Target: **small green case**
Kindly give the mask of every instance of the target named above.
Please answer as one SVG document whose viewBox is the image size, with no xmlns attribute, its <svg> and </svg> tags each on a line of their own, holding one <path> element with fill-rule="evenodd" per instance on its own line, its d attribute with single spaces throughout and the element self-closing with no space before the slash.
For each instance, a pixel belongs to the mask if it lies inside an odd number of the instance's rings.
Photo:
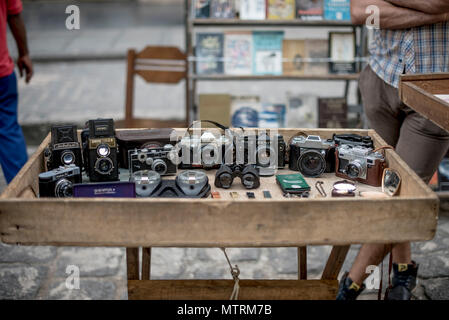
<svg viewBox="0 0 449 320">
<path fill-rule="evenodd" d="M 288 193 L 295 194 L 303 193 L 305 191 L 310 191 L 311 189 L 301 174 L 297 173 L 298 174 L 292 174 L 276 175 L 276 180 L 279 185 L 284 193 Z"/>
</svg>

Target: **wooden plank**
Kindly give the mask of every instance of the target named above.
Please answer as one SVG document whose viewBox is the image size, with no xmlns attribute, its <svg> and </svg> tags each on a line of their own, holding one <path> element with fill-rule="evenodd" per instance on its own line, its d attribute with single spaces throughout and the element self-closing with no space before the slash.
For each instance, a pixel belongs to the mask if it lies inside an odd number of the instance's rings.
<svg viewBox="0 0 449 320">
<path fill-rule="evenodd" d="M 299 280 L 306 280 L 307 278 L 307 247 L 305 246 L 301 247 L 298 247 L 298 276 Z"/>
<path fill-rule="evenodd" d="M 330 199 L 253 200 L 249 203 L 245 200 L 228 200 L 206 199 L 200 200 L 178 199 L 108 199 L 34 200 L 22 199 L 20 205 L 14 200 L 1 200 L 0 227 L 1 241 L 7 243 L 50 245 L 152 247 L 261 247 L 268 246 L 341 245 L 355 243 L 380 243 L 431 240 L 434 236 L 437 223 L 438 199 L 398 197 L 389 199 Z"/>
<path fill-rule="evenodd" d="M 266 27 L 273 26 L 299 26 L 308 27 L 306 26 L 314 27 L 318 26 L 341 27 L 350 27 L 354 26 L 351 22 L 343 21 L 339 21 L 323 20 L 315 21 L 311 20 L 309 21 L 297 19 L 287 20 L 252 20 L 230 19 L 213 19 L 209 18 L 207 19 L 195 19 L 191 20 L 193 25 L 197 27 L 204 26 L 204 27 L 217 26 L 237 27 L 246 26 L 262 26 Z"/>
<path fill-rule="evenodd" d="M 321 278 L 323 280 L 336 280 L 341 269 L 343 265 L 350 247 L 349 245 L 347 246 L 333 246 L 331 253 L 327 262 Z"/>
<path fill-rule="evenodd" d="M 408 83 L 406 82 L 402 84 L 401 95 L 401 100 L 408 106 L 425 117 L 433 122 L 437 125 L 446 130 L 449 131 L 449 104 L 435 97 L 435 96 L 413 82 Z M 445 92 L 449 93 L 449 89 Z"/>
<path fill-rule="evenodd" d="M 179 48 L 175 47 L 163 46 L 148 46 L 136 54 L 136 58 L 141 59 L 150 59 L 173 60 L 185 60 L 186 56 L 183 52 L 181 52 Z"/>
<path fill-rule="evenodd" d="M 127 271 L 127 276 L 128 280 L 139 280 L 139 249 L 137 248 L 126 248 Z"/>
<path fill-rule="evenodd" d="M 147 83 L 158 83 L 175 84 L 179 82 L 184 79 L 185 79 L 186 75 L 185 71 L 180 72 L 172 71 L 165 71 L 145 70 L 139 70 L 135 71 L 135 73 L 142 77 Z"/>
<path fill-rule="evenodd" d="M 146 247 L 142 248 L 142 280 L 150 280 L 151 274 L 151 247 Z"/>
<path fill-rule="evenodd" d="M 261 81 L 284 80 L 290 80 L 294 81 L 301 80 L 312 80 L 335 81 L 340 81 L 351 80 L 355 81 L 359 79 L 359 74 L 357 73 L 355 74 L 339 74 L 317 75 L 280 75 L 276 76 L 274 75 L 260 75 L 262 76 L 254 75 L 241 76 L 225 75 L 194 75 L 190 76 L 191 79 L 205 81 Z"/>
<path fill-rule="evenodd" d="M 121 120 L 114 121 L 115 127 L 118 128 L 173 128 L 181 126 L 185 126 L 186 124 L 185 120 L 165 120 L 149 119 L 133 118 L 127 121 Z"/>
<path fill-rule="evenodd" d="M 138 281 L 128 281 L 128 300 L 229 300 L 231 294 L 234 286 L 234 280 L 142 280 Z M 240 280 L 239 300 L 334 300 L 336 296 L 338 288 L 338 282 L 330 280 Z"/>
<path fill-rule="evenodd" d="M 134 90 L 134 77 L 136 53 L 135 50 L 130 49 L 132 50 L 128 50 L 127 61 L 127 75 L 126 86 L 125 109 L 125 124 L 129 123 L 133 117 Z"/>
</svg>

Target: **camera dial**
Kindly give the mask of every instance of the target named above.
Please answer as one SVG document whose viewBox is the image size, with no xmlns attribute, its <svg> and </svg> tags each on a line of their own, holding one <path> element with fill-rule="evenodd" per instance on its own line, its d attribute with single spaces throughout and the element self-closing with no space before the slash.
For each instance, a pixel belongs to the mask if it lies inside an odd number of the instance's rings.
<svg viewBox="0 0 449 320">
<path fill-rule="evenodd" d="M 55 193 L 54 191 L 55 197 L 60 198 L 72 197 L 73 193 L 73 187 L 72 182 L 66 179 L 62 179 L 58 181 L 55 186 Z"/>
<path fill-rule="evenodd" d="M 73 152 L 69 150 L 65 150 L 61 155 L 61 163 L 65 165 L 69 165 L 75 163 L 75 156 Z"/>
<path fill-rule="evenodd" d="M 110 152 L 110 150 L 109 146 L 104 144 L 100 144 L 97 148 L 97 154 L 101 157 L 105 157 L 109 156 Z"/>
</svg>

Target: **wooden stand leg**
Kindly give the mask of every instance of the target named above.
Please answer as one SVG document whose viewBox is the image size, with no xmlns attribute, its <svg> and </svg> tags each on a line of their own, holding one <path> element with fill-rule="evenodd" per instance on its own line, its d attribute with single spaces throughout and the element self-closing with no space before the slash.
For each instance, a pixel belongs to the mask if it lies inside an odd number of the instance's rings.
<svg viewBox="0 0 449 320">
<path fill-rule="evenodd" d="M 150 280 L 151 274 L 151 247 L 147 247 L 142 248 L 142 280 Z"/>
<path fill-rule="evenodd" d="M 303 247 L 298 247 L 298 276 L 299 280 L 306 280 L 307 278 L 307 247 L 305 246 Z"/>
<path fill-rule="evenodd" d="M 350 247 L 349 245 L 347 246 L 333 246 L 332 250 L 324 270 L 322 276 L 321 280 L 336 280 L 345 260 Z"/>
<path fill-rule="evenodd" d="M 139 280 L 139 249 L 137 248 L 126 248 L 127 268 L 127 272 L 128 280 Z"/>
</svg>

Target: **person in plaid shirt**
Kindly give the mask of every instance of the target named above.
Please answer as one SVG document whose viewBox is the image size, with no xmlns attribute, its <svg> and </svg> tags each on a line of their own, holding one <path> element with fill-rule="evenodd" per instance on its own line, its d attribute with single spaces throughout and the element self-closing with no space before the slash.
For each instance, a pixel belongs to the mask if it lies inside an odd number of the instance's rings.
<svg viewBox="0 0 449 320">
<path fill-rule="evenodd" d="M 400 74 L 444 72 L 449 72 L 449 0 L 351 0 L 351 17 L 354 24 L 364 24 L 369 16 L 367 7 L 373 5 L 379 8 L 380 28 L 374 30 L 374 38 L 369 48 L 370 54 L 369 63 L 360 75 L 359 86 L 368 122 L 371 128 L 375 129 L 386 142 L 395 147 L 396 151 L 401 157 L 427 184 L 449 148 L 449 134 L 445 131 L 401 103 L 398 92 Z M 410 300 L 416 284 L 418 266 L 411 258 L 411 243 L 397 243 L 392 245 L 374 244 L 363 244 L 349 273 L 345 273 L 340 282 L 337 300 L 355 300 L 365 287 L 363 283 L 367 276 L 366 270 L 369 265 L 379 265 L 391 248 L 393 261 L 393 271 L 392 288 L 388 291 L 387 300 Z"/>
</svg>

